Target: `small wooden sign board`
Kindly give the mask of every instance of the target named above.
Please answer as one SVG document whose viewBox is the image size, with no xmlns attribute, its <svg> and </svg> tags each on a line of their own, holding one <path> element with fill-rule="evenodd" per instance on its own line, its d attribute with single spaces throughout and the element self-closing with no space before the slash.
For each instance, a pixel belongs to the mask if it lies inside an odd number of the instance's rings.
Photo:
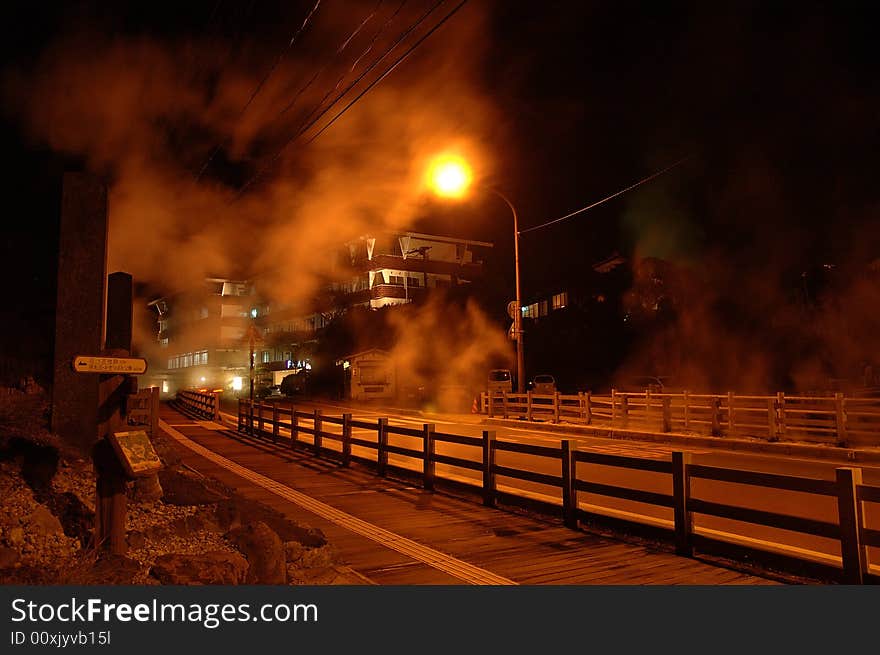
<svg viewBox="0 0 880 655">
<path fill-rule="evenodd" d="M 128 374 L 137 375 L 144 374 L 147 369 L 147 361 L 143 358 L 104 357 L 98 356 L 85 356 L 79 355 L 74 358 L 72 365 L 75 372 L 80 373 L 119 374 Z"/>
<path fill-rule="evenodd" d="M 145 477 L 153 474 L 161 469 L 163 465 L 152 445 L 146 431 L 141 430 L 137 431 L 117 432 L 110 433 L 109 440 L 126 473 L 132 478 Z"/>
</svg>

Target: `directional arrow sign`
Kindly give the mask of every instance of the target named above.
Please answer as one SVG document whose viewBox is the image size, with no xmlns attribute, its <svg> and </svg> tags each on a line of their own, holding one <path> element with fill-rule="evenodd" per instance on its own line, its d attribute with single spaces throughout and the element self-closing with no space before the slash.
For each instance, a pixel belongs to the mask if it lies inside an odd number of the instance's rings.
<svg viewBox="0 0 880 655">
<path fill-rule="evenodd" d="M 131 358 L 88 356 L 76 356 L 73 361 L 73 368 L 76 372 L 83 373 L 112 374 L 131 374 L 136 375 L 145 373 L 147 369 L 147 363 L 145 359 L 141 358 Z"/>
</svg>

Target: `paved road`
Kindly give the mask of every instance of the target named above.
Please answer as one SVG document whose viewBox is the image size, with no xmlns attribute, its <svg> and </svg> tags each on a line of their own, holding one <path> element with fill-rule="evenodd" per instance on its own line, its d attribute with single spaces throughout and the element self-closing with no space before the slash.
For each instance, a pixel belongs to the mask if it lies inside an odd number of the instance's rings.
<svg viewBox="0 0 880 655">
<path fill-rule="evenodd" d="M 481 436 L 486 427 L 494 429 L 499 440 L 538 443 L 557 446 L 561 439 L 573 439 L 580 450 L 668 460 L 671 452 L 684 447 L 663 444 L 542 432 L 539 424 L 520 427 L 483 426 L 480 415 L 434 415 L 419 417 L 392 410 L 374 410 L 323 402 L 319 404 L 298 404 L 297 409 L 310 410 L 319 406 L 326 415 L 337 416 L 351 410 L 355 420 L 375 422 L 379 416 L 387 417 L 391 426 L 420 427 L 427 422 L 435 423 L 436 431 L 462 435 Z M 700 499 L 837 523 L 837 506 L 834 498 L 789 491 L 764 489 L 746 485 L 700 480 L 693 480 L 692 496 Z M 851 465 L 843 461 L 815 460 L 760 454 L 692 448 L 692 463 L 829 480 L 834 480 L 836 467 Z M 839 555 L 839 543 L 835 540 L 725 519 L 696 515 L 694 528 L 725 532 L 810 551 L 807 556 L 831 564 Z M 578 477 L 596 482 L 668 494 L 672 493 L 671 477 L 663 474 L 579 463 Z M 580 506 L 599 513 L 635 513 L 668 524 L 672 521 L 672 509 L 592 494 L 579 493 Z M 559 461 L 511 453 L 498 453 L 497 464 L 559 475 Z M 559 503 L 559 490 L 525 481 L 499 478 L 499 486 L 514 487 Z M 481 452 L 477 447 L 438 443 L 438 453 L 480 461 Z M 479 484 L 481 473 L 437 463 L 436 475 L 466 480 Z M 421 450 L 421 439 L 391 434 L 389 444 Z M 391 453 L 389 463 L 417 471 L 422 469 L 419 461 Z M 880 466 L 862 466 L 865 484 L 880 485 Z M 869 527 L 880 528 L 880 508 L 867 502 L 866 515 Z M 357 437 L 376 440 L 376 431 L 357 428 L 352 433 Z M 354 446 L 353 454 L 375 459 L 375 451 Z M 871 549 L 872 560 L 876 561 L 880 554 Z M 325 423 L 325 428 L 332 432 L 336 427 Z M 339 445 L 328 441 L 330 447 Z"/>
</svg>

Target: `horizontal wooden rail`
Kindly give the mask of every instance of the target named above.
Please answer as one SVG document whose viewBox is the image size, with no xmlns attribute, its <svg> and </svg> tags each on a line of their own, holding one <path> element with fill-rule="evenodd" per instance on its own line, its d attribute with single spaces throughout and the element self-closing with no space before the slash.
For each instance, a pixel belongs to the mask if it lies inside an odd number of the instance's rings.
<svg viewBox="0 0 880 655">
<path fill-rule="evenodd" d="M 857 486 L 857 496 L 859 501 L 878 503 L 880 503 L 880 487 L 862 485 Z"/>
<path fill-rule="evenodd" d="M 578 480 L 575 485 L 577 490 L 595 494 L 640 502 L 665 507 L 673 507 L 673 496 L 668 494 L 663 494 L 617 486 L 583 481 Z"/>
<path fill-rule="evenodd" d="M 837 496 L 837 487 L 835 482 L 818 479 L 733 469 L 691 464 L 688 468 L 689 475 L 693 478 L 697 478 L 757 486 L 831 496 Z"/>
<path fill-rule="evenodd" d="M 434 454 L 434 460 L 435 462 L 472 470 L 482 470 L 482 463 L 480 462 L 473 461 L 442 454 Z"/>
<path fill-rule="evenodd" d="M 495 475 L 503 476 L 532 482 L 552 486 L 560 486 L 562 481 L 561 476 L 557 476 L 507 467 L 495 465 L 493 471 Z"/>
<path fill-rule="evenodd" d="M 540 457 L 558 458 L 561 452 L 560 448 L 555 448 L 546 446 L 527 444 L 517 442 L 501 441 L 496 441 L 496 450 L 501 451 L 523 454 L 528 454 Z"/>
<path fill-rule="evenodd" d="M 669 461 L 601 453 L 586 451 L 576 451 L 575 457 L 578 462 L 590 463 L 594 464 L 662 473 L 672 473 L 672 465 Z"/>
<path fill-rule="evenodd" d="M 798 517 L 772 512 L 690 498 L 687 505 L 687 511 L 725 518 L 818 536 L 836 539 L 840 538 L 840 530 L 837 524 L 806 518 Z"/>
<path fill-rule="evenodd" d="M 459 435 L 455 435 L 444 433 L 438 433 L 440 432 L 434 434 L 435 441 L 439 442 L 481 447 L 483 443 L 482 438 Z"/>
</svg>

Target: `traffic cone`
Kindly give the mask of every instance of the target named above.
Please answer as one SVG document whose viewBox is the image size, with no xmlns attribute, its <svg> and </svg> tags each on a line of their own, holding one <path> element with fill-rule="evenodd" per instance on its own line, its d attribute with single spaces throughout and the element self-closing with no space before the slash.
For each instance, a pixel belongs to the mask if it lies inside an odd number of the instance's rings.
<svg viewBox="0 0 880 655">
<path fill-rule="evenodd" d="M 476 396 L 475 395 L 472 406 L 472 410 L 471 410 L 473 414 L 479 413 L 478 400 Z"/>
</svg>

